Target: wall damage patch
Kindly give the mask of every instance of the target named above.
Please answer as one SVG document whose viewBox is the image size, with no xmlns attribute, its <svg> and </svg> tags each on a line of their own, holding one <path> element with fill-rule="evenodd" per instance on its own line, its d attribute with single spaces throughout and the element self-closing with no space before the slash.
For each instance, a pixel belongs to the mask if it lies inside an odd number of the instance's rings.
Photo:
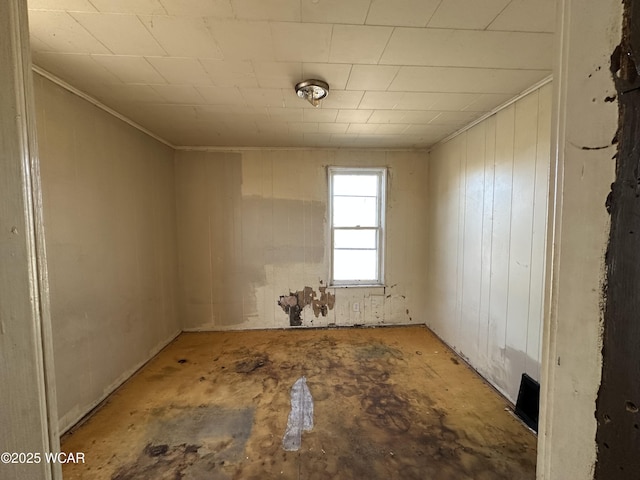
<svg viewBox="0 0 640 480">
<path fill-rule="evenodd" d="M 640 413 L 637 407 L 640 403 L 640 351 L 638 347 L 640 336 L 640 323 L 637 318 L 640 307 L 640 271 L 638 259 L 640 248 L 640 163 L 638 152 L 640 136 L 640 2 L 625 0 L 621 42 L 611 56 L 611 73 L 615 84 L 618 103 L 618 129 L 614 139 L 617 143 L 616 177 L 605 205 L 611 217 L 608 247 L 605 256 L 605 277 L 602 287 L 602 376 L 596 404 L 596 417 L 598 424 L 596 433 L 597 459 L 593 479 L 606 480 L 637 478 L 640 467 Z"/>
<path fill-rule="evenodd" d="M 329 310 L 333 309 L 335 304 L 335 295 L 326 292 L 326 286 L 319 287 L 320 296 L 318 297 L 315 291 L 310 287 L 305 286 L 302 290 L 295 292 L 291 292 L 287 295 L 280 296 L 277 303 L 289 316 L 290 326 L 302 326 L 302 311 L 307 306 L 311 307 L 317 319 L 321 314 L 323 317 L 327 315 Z"/>
</svg>

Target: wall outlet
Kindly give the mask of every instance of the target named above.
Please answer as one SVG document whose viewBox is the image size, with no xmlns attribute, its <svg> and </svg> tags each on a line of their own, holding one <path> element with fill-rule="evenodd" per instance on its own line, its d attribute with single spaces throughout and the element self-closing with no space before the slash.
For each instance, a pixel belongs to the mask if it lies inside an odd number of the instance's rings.
<svg viewBox="0 0 640 480">
<path fill-rule="evenodd" d="M 354 302 L 356 303 L 353 303 L 353 311 L 355 312 L 359 312 L 360 310 L 360 304 L 358 302 Z"/>
</svg>

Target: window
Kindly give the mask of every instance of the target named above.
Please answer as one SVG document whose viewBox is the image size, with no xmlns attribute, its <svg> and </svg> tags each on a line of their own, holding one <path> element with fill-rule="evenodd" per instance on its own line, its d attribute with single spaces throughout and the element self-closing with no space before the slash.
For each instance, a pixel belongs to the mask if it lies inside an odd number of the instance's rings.
<svg viewBox="0 0 640 480">
<path fill-rule="evenodd" d="M 382 168 L 345 168 L 329 167 L 330 220 L 332 252 L 331 271 L 331 285 L 383 285 L 383 257 L 386 169 Z"/>
</svg>

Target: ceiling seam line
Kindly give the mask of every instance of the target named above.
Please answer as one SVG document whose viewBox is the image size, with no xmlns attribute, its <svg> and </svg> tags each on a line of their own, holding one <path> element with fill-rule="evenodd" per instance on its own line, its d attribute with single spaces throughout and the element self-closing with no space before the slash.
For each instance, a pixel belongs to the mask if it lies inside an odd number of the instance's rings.
<svg viewBox="0 0 640 480">
<path fill-rule="evenodd" d="M 117 54 L 114 52 L 86 27 L 73 15 L 70 13 L 65 11 L 66 14 L 83 30 L 92 38 L 98 42 L 101 45 L 109 52 L 113 55 Z M 78 13 L 84 13 L 82 12 L 75 12 Z M 91 55 L 91 53 L 88 54 Z"/>
<path fill-rule="evenodd" d="M 493 31 L 488 29 L 491 27 L 491 26 L 504 12 L 513 2 L 513 0 L 509 0 L 509 1 L 497 15 L 489 23 L 485 28 L 484 31 Z"/>
</svg>

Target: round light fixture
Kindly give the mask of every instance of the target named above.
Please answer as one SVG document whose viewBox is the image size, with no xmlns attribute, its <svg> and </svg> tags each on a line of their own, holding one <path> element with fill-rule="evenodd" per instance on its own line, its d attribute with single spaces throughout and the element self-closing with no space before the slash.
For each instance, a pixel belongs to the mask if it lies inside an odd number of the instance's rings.
<svg viewBox="0 0 640 480">
<path fill-rule="evenodd" d="M 324 99 L 329 94 L 329 85 L 325 81 L 314 79 L 299 82 L 295 87 L 296 92 L 299 97 L 305 99 L 315 107 L 320 106 L 320 100 Z"/>
</svg>

